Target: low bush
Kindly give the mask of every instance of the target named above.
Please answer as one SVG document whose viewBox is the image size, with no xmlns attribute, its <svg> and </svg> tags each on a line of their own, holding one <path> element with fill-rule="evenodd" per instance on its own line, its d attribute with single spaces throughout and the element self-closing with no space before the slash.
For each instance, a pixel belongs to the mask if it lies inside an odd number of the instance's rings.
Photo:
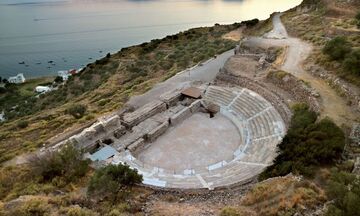
<svg viewBox="0 0 360 216">
<path fill-rule="evenodd" d="M 0 94 L 2 94 L 6 93 L 6 88 L 2 87 L 0 87 Z"/>
<path fill-rule="evenodd" d="M 115 165 L 112 164 L 97 170 L 91 179 L 88 189 L 89 193 L 98 197 L 110 197 L 114 199 L 114 200 L 118 199 L 119 193 L 125 191 L 126 191 L 127 187 L 142 182 L 142 177 L 137 171 L 132 169 L 127 165 L 121 165 L 123 164 Z"/>
<path fill-rule="evenodd" d="M 79 119 L 83 117 L 85 113 L 87 108 L 86 107 L 85 105 L 80 104 L 76 104 L 74 105 L 73 105 L 67 109 L 66 109 L 65 113 L 68 114 L 72 115 L 74 118 Z"/>
<path fill-rule="evenodd" d="M 329 181 L 327 185 L 327 194 L 329 198 L 333 200 L 329 207 L 326 215 L 331 216 L 360 216 L 360 181 L 359 177 L 353 174 L 333 169 Z"/>
<path fill-rule="evenodd" d="M 48 153 L 42 156 L 35 157 L 32 161 L 33 173 L 41 177 L 41 182 L 53 182 L 62 184 L 63 183 L 68 183 L 77 179 L 83 176 L 88 172 L 89 168 L 89 160 L 82 160 L 82 152 L 69 143 L 57 152 Z"/>
<path fill-rule="evenodd" d="M 27 183 L 31 182 L 31 173 L 29 168 L 24 166 L 22 167 L 16 167 L 10 166 L 12 167 L 4 167 L 0 169 L 0 199 L 2 200 L 8 196 L 11 193 L 13 189 L 19 186 L 23 186 Z M 20 191 L 19 188 L 18 191 Z"/>
<path fill-rule="evenodd" d="M 345 57 L 343 64 L 346 71 L 356 75 L 360 75 L 360 49 L 355 49 L 349 54 Z"/>
<path fill-rule="evenodd" d="M 358 28 L 360 28 L 360 10 L 355 17 L 355 20 L 356 18 Z"/>
<path fill-rule="evenodd" d="M 278 176 L 283 176 L 291 172 L 308 176 L 312 176 L 317 168 L 318 166 L 334 164 L 332 163 L 340 157 L 345 144 L 345 137 L 343 131 L 329 119 L 323 119 L 316 123 L 317 116 L 314 112 L 309 110 L 308 106 L 304 105 L 299 105 L 294 108 L 294 114 L 291 121 L 291 125 L 286 135 L 279 145 L 279 154 L 275 159 L 273 165 L 268 167 L 260 176 L 261 179 Z"/>
<path fill-rule="evenodd" d="M 259 23 L 259 19 L 251 19 L 253 20 L 242 21 L 241 24 L 245 24 L 247 27 L 251 27 L 254 26 Z"/>
<path fill-rule="evenodd" d="M 25 120 L 21 120 L 17 123 L 17 127 L 23 129 L 27 127 L 28 127 L 29 123 L 29 122 Z"/>
<path fill-rule="evenodd" d="M 327 42 L 324 48 L 323 49 L 323 53 L 327 55 L 333 60 L 343 60 L 347 54 L 351 52 L 351 44 L 343 37 L 335 37 L 335 38 Z"/>
<path fill-rule="evenodd" d="M 63 78 L 60 76 L 56 76 L 54 80 L 55 83 L 62 83 L 63 82 Z"/>
</svg>

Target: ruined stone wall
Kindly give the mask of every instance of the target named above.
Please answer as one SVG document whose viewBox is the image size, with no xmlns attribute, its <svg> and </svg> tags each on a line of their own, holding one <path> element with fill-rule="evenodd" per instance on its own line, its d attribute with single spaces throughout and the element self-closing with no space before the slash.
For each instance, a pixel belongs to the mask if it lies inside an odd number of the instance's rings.
<svg viewBox="0 0 360 216">
<path fill-rule="evenodd" d="M 179 123 L 183 120 L 185 119 L 191 115 L 191 109 L 190 111 L 189 107 L 187 107 L 185 108 L 178 113 L 171 117 L 170 119 L 170 123 L 173 125 L 175 125 Z"/>
<path fill-rule="evenodd" d="M 133 153 L 144 148 L 145 144 L 145 140 L 142 138 L 141 138 L 137 140 L 127 147 L 129 151 L 133 152 Z"/>
<path fill-rule="evenodd" d="M 151 142 L 152 142 L 166 131 L 169 126 L 169 122 L 165 122 L 163 123 L 153 130 L 148 133 L 147 135 L 147 139 Z"/>
<path fill-rule="evenodd" d="M 330 73 L 321 67 L 316 65 L 306 65 L 306 70 L 313 75 L 313 76 L 318 77 L 324 80 L 333 88 L 340 94 L 345 96 L 347 100 L 351 102 L 351 104 L 355 106 L 358 111 L 360 111 L 360 92 L 359 88 L 349 83 L 342 79 L 337 76 Z"/>
<path fill-rule="evenodd" d="M 174 92 L 168 92 L 162 95 L 159 100 L 155 100 L 147 104 L 132 112 L 127 111 L 120 113 L 115 113 L 109 116 L 105 116 L 100 118 L 93 124 L 81 130 L 77 133 L 58 143 L 50 149 L 55 150 L 69 142 L 73 143 L 76 147 L 87 150 L 91 150 L 105 139 L 114 139 L 114 147 L 120 151 L 127 149 L 131 151 L 135 151 L 140 148 L 144 147 L 145 143 L 153 141 L 167 130 L 171 120 L 172 124 L 176 124 L 186 118 L 194 112 L 197 112 L 201 105 L 200 100 L 192 102 L 189 107 L 181 108 L 181 105 L 177 106 L 177 104 L 182 97 L 180 92 L 176 91 Z M 164 115 L 160 115 L 165 111 Z"/>
<path fill-rule="evenodd" d="M 123 121 L 123 122 L 126 126 L 131 127 L 141 122 L 150 117 L 167 109 L 166 104 L 158 99 L 147 104 L 131 113 L 128 113 L 124 114 Z"/>
<path fill-rule="evenodd" d="M 176 103 L 180 100 L 181 96 L 181 92 L 177 91 L 173 92 L 168 92 L 164 94 L 163 93 L 160 97 L 160 100 L 166 103 L 168 107 L 176 105 Z"/>
<path fill-rule="evenodd" d="M 280 88 L 291 94 L 291 95 L 296 101 L 305 103 L 309 105 L 311 110 L 315 111 L 316 112 L 320 112 L 320 105 L 317 98 L 319 97 L 319 95 L 315 90 L 310 87 L 306 86 L 306 84 L 292 75 L 288 73 L 281 71 L 274 71 L 269 73 L 267 77 L 267 80 L 275 85 Z"/>
<path fill-rule="evenodd" d="M 112 116 L 106 119 L 101 119 L 100 121 L 103 126 L 104 130 L 107 131 L 112 131 L 120 127 L 121 126 L 120 117 L 117 115 L 113 115 L 115 116 Z"/>
<path fill-rule="evenodd" d="M 191 104 L 190 104 L 189 108 L 192 114 L 193 113 L 198 112 L 199 108 L 200 110 L 201 105 L 202 105 L 200 100 L 197 100 L 195 101 Z"/>
</svg>

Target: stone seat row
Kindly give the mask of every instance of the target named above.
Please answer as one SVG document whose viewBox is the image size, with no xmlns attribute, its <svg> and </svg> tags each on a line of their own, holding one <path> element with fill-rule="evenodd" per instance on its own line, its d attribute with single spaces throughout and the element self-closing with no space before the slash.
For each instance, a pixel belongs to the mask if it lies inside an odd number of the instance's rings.
<svg viewBox="0 0 360 216">
<path fill-rule="evenodd" d="M 252 137 L 253 139 L 270 136 L 278 134 L 282 134 L 284 133 L 284 129 L 283 124 L 280 118 L 281 117 L 276 117 L 276 113 L 272 113 L 275 111 L 273 110 L 267 110 L 267 111 L 256 117 L 252 119 L 248 122 L 249 124 L 249 128 L 251 129 L 252 133 Z"/>
<path fill-rule="evenodd" d="M 263 139 L 255 140 L 251 141 L 251 145 L 249 145 L 244 149 L 242 157 L 241 156 L 240 161 L 254 163 L 267 164 L 271 164 L 273 160 L 276 156 L 277 149 L 277 145 L 281 139 L 280 136 L 274 136 L 276 137 L 271 137 Z"/>
<path fill-rule="evenodd" d="M 228 106 L 237 95 L 230 89 L 221 88 L 213 86 L 209 86 L 207 90 L 205 96 L 205 100 L 206 100 L 217 103 L 218 105 L 227 106 Z"/>
<path fill-rule="evenodd" d="M 119 158 L 117 163 L 121 162 L 129 164 L 133 168 L 137 169 L 139 173 L 143 175 L 144 179 L 151 179 L 153 180 L 148 182 L 155 182 L 155 186 L 174 188 L 211 188 L 232 185 L 242 181 L 246 181 L 261 172 L 264 168 L 264 166 L 255 164 L 247 164 L 240 161 L 233 161 L 217 169 L 211 171 L 205 170 L 200 171 L 197 169 L 193 174 L 175 173 L 169 170 L 164 170 L 154 167 L 148 166 L 135 158 L 126 154 L 122 154 Z M 156 182 L 160 182 L 160 185 L 156 185 Z"/>
<path fill-rule="evenodd" d="M 148 166 L 135 158 L 131 156 L 123 154 L 121 157 L 121 161 L 126 163 L 140 172 L 143 175 L 145 179 L 153 179 L 150 184 L 154 183 L 156 187 L 157 186 L 173 188 L 204 188 L 211 187 L 209 188 L 221 187 L 247 181 L 261 172 L 265 167 L 271 163 L 275 154 L 276 144 L 278 142 L 278 138 L 269 138 L 266 140 L 254 141 L 250 147 L 246 149 L 244 157 L 237 161 L 232 161 L 217 169 L 211 171 L 204 169 L 196 169 L 194 173 L 190 175 L 186 175 L 182 172 L 174 172 L 170 170 L 164 170 L 159 168 Z M 199 177 L 204 180 L 200 182 Z M 156 185 L 158 181 L 161 185 Z M 274 149 L 271 152 L 271 147 Z M 268 146 L 270 142 L 272 145 Z"/>
<path fill-rule="evenodd" d="M 245 116 L 246 119 L 248 119 L 267 109 L 267 108 L 271 106 L 263 107 L 265 106 L 260 106 L 255 102 L 249 100 L 241 95 L 240 95 L 229 108 L 241 113 Z"/>
</svg>

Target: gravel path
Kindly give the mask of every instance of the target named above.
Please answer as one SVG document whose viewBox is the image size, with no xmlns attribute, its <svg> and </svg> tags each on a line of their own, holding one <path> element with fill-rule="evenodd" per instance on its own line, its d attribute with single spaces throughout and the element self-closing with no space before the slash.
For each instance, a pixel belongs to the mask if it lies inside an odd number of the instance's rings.
<svg viewBox="0 0 360 216">
<path fill-rule="evenodd" d="M 288 34 L 285 27 L 281 21 L 280 16 L 282 15 L 280 14 L 276 14 L 273 18 L 273 30 L 272 30 L 264 35 L 263 37 L 265 38 L 274 39 L 284 39 L 288 38 Z"/>
<path fill-rule="evenodd" d="M 327 116 L 333 119 L 338 125 L 345 124 L 350 124 L 356 120 L 356 116 L 349 106 L 346 105 L 346 101 L 341 97 L 322 79 L 314 77 L 303 69 L 302 63 L 305 61 L 312 51 L 312 46 L 308 43 L 296 38 L 289 37 L 284 26 L 281 21 L 281 14 L 276 14 L 273 18 L 273 23 L 274 29 L 262 37 L 253 37 L 244 42 L 248 45 L 254 46 L 258 46 L 266 48 L 273 46 L 287 47 L 286 59 L 280 69 L 286 71 L 307 82 L 320 94 L 322 105 L 321 116 L 323 117 Z"/>
</svg>

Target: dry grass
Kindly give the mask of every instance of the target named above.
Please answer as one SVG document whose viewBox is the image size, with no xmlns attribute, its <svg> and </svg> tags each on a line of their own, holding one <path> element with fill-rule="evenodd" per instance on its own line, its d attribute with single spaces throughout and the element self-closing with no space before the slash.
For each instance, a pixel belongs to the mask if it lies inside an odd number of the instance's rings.
<svg viewBox="0 0 360 216">
<path fill-rule="evenodd" d="M 239 40 L 243 37 L 243 33 L 242 33 L 244 29 L 242 26 L 241 28 L 234 30 L 226 34 L 224 34 L 222 38 L 224 39 L 236 41 L 241 41 Z"/>
<path fill-rule="evenodd" d="M 247 193 L 242 200 L 241 205 L 248 207 L 255 211 L 260 215 L 277 215 L 281 212 L 282 213 L 291 212 L 295 210 L 300 212 L 304 207 L 311 208 L 325 201 L 325 195 L 323 190 L 318 187 L 313 183 L 306 180 L 298 180 L 292 177 L 288 176 L 289 177 L 281 177 L 268 180 L 258 184 Z"/>
</svg>

